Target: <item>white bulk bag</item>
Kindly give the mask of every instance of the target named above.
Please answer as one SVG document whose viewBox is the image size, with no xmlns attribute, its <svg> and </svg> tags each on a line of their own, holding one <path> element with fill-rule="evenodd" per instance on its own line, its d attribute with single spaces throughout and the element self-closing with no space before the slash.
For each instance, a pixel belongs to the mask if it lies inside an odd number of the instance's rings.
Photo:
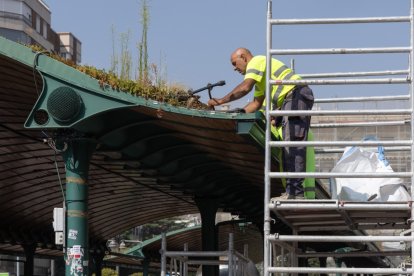
<svg viewBox="0 0 414 276">
<path fill-rule="evenodd" d="M 374 201 L 378 202 L 395 201 L 407 201 L 411 200 L 408 192 L 403 183 L 402 179 L 398 178 L 333 178 L 331 182 L 332 197 L 345 201 Z M 385 157 L 383 147 L 379 146 L 377 151 L 371 151 L 358 147 L 354 147 L 346 148 L 343 155 L 331 172 L 349 173 L 356 172 L 374 173 L 379 172 L 394 172 Z"/>
</svg>

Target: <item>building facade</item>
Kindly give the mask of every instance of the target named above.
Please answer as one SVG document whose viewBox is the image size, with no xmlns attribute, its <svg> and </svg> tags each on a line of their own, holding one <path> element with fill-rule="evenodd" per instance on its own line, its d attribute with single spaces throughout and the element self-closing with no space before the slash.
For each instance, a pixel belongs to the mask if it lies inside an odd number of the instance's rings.
<svg viewBox="0 0 414 276">
<path fill-rule="evenodd" d="M 48 6 L 41 0 L 0 0 L 0 35 L 8 39 L 27 45 L 35 44 L 41 46 L 47 50 L 52 51 L 67 59 L 71 60 L 77 64 L 81 62 L 81 43 L 72 33 L 68 32 L 56 33 L 51 27 L 51 12 Z"/>
</svg>

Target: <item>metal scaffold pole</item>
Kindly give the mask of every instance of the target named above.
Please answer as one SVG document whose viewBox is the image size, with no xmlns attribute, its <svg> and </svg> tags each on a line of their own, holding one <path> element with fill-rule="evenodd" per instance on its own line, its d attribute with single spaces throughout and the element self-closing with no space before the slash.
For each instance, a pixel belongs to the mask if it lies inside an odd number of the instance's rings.
<svg viewBox="0 0 414 276">
<path fill-rule="evenodd" d="M 409 58 L 410 62 L 409 69 L 410 72 L 409 77 L 411 81 L 410 86 L 410 106 L 412 111 L 411 118 L 411 139 L 414 140 L 414 92 L 414 33 L 414 0 L 411 0 L 410 17 L 410 47 L 411 49 Z M 411 264 L 413 263 L 414 257 L 414 207 L 411 203 L 411 218 L 410 222 L 411 236 Z M 414 172 L 414 143 L 412 140 L 411 149 L 411 172 Z M 414 176 L 411 179 L 411 198 L 414 199 Z M 414 275 L 413 271 L 410 275 Z"/>
<path fill-rule="evenodd" d="M 271 263 L 271 247 L 268 238 L 270 234 L 270 224 L 271 220 L 269 207 L 270 197 L 270 188 L 271 180 L 270 176 L 271 160 L 271 151 L 270 144 L 268 143 L 271 139 L 271 122 L 269 112 L 270 114 L 270 104 L 266 104 L 265 108 L 266 124 L 265 138 L 266 142 L 265 147 L 265 181 L 264 204 L 264 259 L 263 263 L 264 267 L 264 276 L 270 276 L 268 269 Z M 266 48 L 266 90 L 265 95 L 266 99 L 270 99 L 271 89 L 270 79 L 271 65 L 271 53 L 270 53 L 272 42 L 272 27 L 270 21 L 272 18 L 272 1 L 268 0 L 267 7 Z"/>
</svg>

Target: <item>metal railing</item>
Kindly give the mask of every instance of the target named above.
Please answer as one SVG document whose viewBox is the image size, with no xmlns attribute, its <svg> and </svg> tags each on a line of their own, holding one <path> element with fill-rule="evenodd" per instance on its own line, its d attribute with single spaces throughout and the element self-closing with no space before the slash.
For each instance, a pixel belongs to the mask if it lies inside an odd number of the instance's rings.
<svg viewBox="0 0 414 276">
<path fill-rule="evenodd" d="M 227 265 L 228 269 L 228 275 L 230 276 L 243 275 L 247 265 L 250 261 L 247 256 L 247 245 L 245 245 L 243 255 L 234 249 L 234 242 L 233 233 L 229 233 L 229 237 L 228 250 L 224 251 L 188 251 L 188 245 L 184 243 L 184 251 L 168 251 L 167 246 L 166 235 L 163 233 L 162 240 L 162 246 L 160 251 L 161 255 L 161 276 L 167 276 L 167 257 L 170 261 L 168 273 L 171 276 L 175 275 L 188 276 L 189 266 L 202 265 L 216 266 L 223 265 Z M 218 260 L 212 260 L 211 257 L 216 257 Z M 228 260 L 220 260 L 220 258 L 226 259 Z"/>
<path fill-rule="evenodd" d="M 271 85 L 380 85 L 407 84 L 410 90 L 408 95 L 356 97 L 316 99 L 314 103 L 339 103 L 405 101 L 409 103 L 409 109 L 362 109 L 291 111 L 270 110 L 270 105 L 266 105 L 265 181 L 264 240 L 264 276 L 268 276 L 273 273 L 290 274 L 305 273 L 406 274 L 414 275 L 413 269 L 404 267 L 346 268 L 298 267 L 298 257 L 305 258 L 309 256 L 333 256 L 334 252 L 316 252 L 312 253 L 302 252 L 298 249 L 298 242 L 316 243 L 347 242 L 369 243 L 371 251 L 342 253 L 342 256 L 356 257 L 391 256 L 414 256 L 414 233 L 410 230 L 410 236 L 388 235 L 381 233 L 368 236 L 364 229 L 414 229 L 413 220 L 413 205 L 409 202 L 392 203 L 358 202 L 343 205 L 338 201 L 305 200 L 301 201 L 276 201 L 271 199 L 271 179 L 276 178 L 399 178 L 410 179 L 412 199 L 414 194 L 413 171 L 414 171 L 413 142 L 414 133 L 413 116 L 414 107 L 412 93 L 413 89 L 414 43 L 414 0 L 410 0 L 411 7 L 409 16 L 351 18 L 297 19 L 272 19 L 272 1 L 268 0 L 267 18 L 266 65 L 266 99 L 271 99 Z M 367 148 L 371 147 L 384 146 L 391 151 L 410 151 L 411 169 L 406 172 L 370 173 L 307 172 L 303 173 L 271 172 L 271 151 L 273 147 L 296 147 L 294 146 L 318 147 L 316 153 L 338 153 L 344 150 L 340 147 L 358 146 Z M 357 24 L 365 23 L 410 23 L 410 43 L 409 47 L 353 48 L 297 49 L 272 49 L 273 26 L 278 25 Z M 354 141 L 350 140 L 338 141 L 272 141 L 270 117 L 285 116 L 324 116 L 397 115 L 402 116 L 401 120 L 386 120 L 375 122 L 335 122 L 312 124 L 314 128 L 371 127 L 403 125 L 411 124 L 410 138 L 405 140 L 379 141 Z M 408 55 L 409 69 L 397 70 L 303 74 L 301 80 L 271 80 L 271 60 L 274 55 L 348 55 L 389 54 L 402 53 Z M 270 232 L 271 211 L 275 212 L 279 219 L 292 228 L 293 235 L 278 235 Z M 385 252 L 376 246 L 378 242 L 391 242 L 410 243 L 412 250 L 397 250 Z M 346 226 L 351 235 L 306 235 L 304 231 L 333 230 L 343 230 Z M 393 218 L 388 216 L 398 216 L 402 213 L 402 218 L 398 225 L 389 223 Z M 314 220 L 309 221 L 306 210 L 317 212 Z M 368 222 L 364 225 L 360 219 L 361 214 L 369 216 Z M 407 216 L 406 222 L 403 216 Z M 371 77 L 384 76 L 380 78 Z"/>
</svg>

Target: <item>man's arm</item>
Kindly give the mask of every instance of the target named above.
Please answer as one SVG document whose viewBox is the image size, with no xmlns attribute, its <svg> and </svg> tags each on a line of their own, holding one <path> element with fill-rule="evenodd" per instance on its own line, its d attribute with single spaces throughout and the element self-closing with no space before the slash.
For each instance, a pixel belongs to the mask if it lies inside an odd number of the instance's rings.
<svg viewBox="0 0 414 276">
<path fill-rule="evenodd" d="M 253 88 L 256 83 L 256 81 L 252 79 L 245 79 L 244 81 L 235 87 L 232 91 L 222 98 L 218 99 L 217 98 L 213 98 L 208 101 L 208 105 L 211 106 L 221 105 L 241 98 L 249 93 Z"/>
<path fill-rule="evenodd" d="M 265 97 L 263 96 L 259 96 L 261 97 L 254 97 L 254 100 L 246 105 L 244 108 L 245 112 L 247 113 L 251 113 L 256 111 L 260 109 L 261 108 Z"/>
</svg>

